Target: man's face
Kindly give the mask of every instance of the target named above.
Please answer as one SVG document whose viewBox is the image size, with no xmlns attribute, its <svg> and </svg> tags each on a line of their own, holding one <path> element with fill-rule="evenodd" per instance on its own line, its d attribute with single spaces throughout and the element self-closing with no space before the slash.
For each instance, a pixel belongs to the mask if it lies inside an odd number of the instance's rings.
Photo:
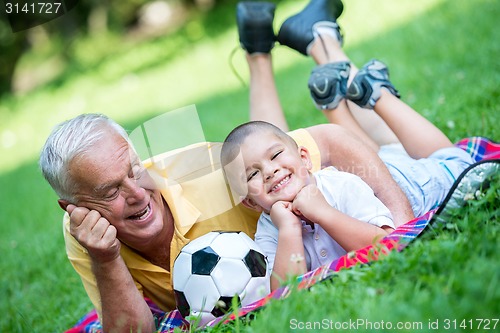
<svg viewBox="0 0 500 333">
<path fill-rule="evenodd" d="M 97 211 L 112 225 L 117 229 L 117 236 L 121 241 L 134 248 L 139 250 L 161 235 L 164 228 L 165 206 L 160 192 L 155 187 L 152 179 L 142 165 L 138 157 L 133 151 L 126 140 L 116 133 L 109 131 L 104 136 L 89 152 L 75 158 L 70 164 L 70 177 L 77 186 L 75 195 L 76 205 Z"/>
<path fill-rule="evenodd" d="M 244 171 L 243 181 L 245 181 L 248 192 L 247 197 L 263 210 L 269 212 L 273 204 L 278 201 L 292 201 L 300 190 L 310 182 L 309 172 L 310 166 L 310 161 L 308 153 L 305 148 L 298 148 L 284 141 L 271 132 L 250 134 L 241 147 L 241 156 L 243 160 Z"/>
</svg>

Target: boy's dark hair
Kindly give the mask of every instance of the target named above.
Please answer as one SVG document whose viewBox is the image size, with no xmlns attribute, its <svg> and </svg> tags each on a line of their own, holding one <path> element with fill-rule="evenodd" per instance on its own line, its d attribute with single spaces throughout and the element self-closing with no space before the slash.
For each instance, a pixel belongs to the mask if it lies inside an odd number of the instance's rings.
<svg viewBox="0 0 500 333">
<path fill-rule="evenodd" d="M 240 151 L 240 147 L 248 136 L 254 133 L 267 131 L 273 133 L 287 144 L 297 147 L 297 143 L 286 133 L 276 126 L 270 123 L 262 121 L 251 121 L 246 123 L 245 123 L 238 126 L 231 131 L 224 141 L 221 151 L 221 163 L 223 167 L 227 165 L 237 157 Z"/>
</svg>

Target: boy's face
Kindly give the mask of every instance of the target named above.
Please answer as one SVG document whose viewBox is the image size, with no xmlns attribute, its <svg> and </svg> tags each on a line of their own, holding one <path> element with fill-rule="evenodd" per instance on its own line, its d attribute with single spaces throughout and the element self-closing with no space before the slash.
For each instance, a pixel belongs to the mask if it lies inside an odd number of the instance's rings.
<svg viewBox="0 0 500 333">
<path fill-rule="evenodd" d="M 273 204 L 279 201 L 287 201 L 291 202 L 302 188 L 310 182 L 310 175 L 309 171 L 312 166 L 307 149 L 302 147 L 298 148 L 275 135 L 275 134 L 269 131 L 262 133 L 254 133 L 247 137 L 241 147 L 241 156 L 244 167 L 239 168 L 238 177 L 242 182 L 243 188 L 247 190 L 246 199 L 242 202 L 246 205 L 255 210 L 269 212 Z"/>
</svg>

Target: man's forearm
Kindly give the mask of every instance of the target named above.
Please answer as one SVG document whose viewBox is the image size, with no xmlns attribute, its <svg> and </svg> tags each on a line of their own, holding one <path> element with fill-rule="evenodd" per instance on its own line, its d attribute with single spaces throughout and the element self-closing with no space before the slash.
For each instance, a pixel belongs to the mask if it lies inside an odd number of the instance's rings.
<svg viewBox="0 0 500 333">
<path fill-rule="evenodd" d="M 94 262 L 92 268 L 96 278 L 97 284 L 101 298 L 103 331 L 112 333 L 119 332 L 139 332 L 143 333 L 148 332 L 152 332 L 156 331 L 153 317 L 148 305 L 141 294 L 137 289 L 133 280 L 122 258 L 119 257 L 112 261 L 104 263 L 98 263 Z"/>
<path fill-rule="evenodd" d="M 389 171 L 383 162 L 374 150 L 366 146 L 349 132 L 338 125 L 328 124 L 315 126 L 307 129 L 315 140 L 320 150 L 322 163 L 323 167 L 331 165 L 342 171 L 349 172 L 355 174 L 361 178 L 371 187 L 375 194 L 387 207 L 391 211 L 396 227 L 410 220 L 414 217 L 411 207 L 405 195 L 391 176 Z"/>
<path fill-rule="evenodd" d="M 371 180 L 364 180 L 370 185 L 374 191 L 374 193 L 390 211 L 392 215 L 394 224 L 397 227 L 409 221 L 414 218 L 413 210 L 405 194 L 393 179 L 388 170 L 375 179 Z M 383 168 L 386 168 L 384 164 Z"/>
<path fill-rule="evenodd" d="M 388 208 L 392 215 L 394 223 L 396 227 L 405 223 L 414 218 L 413 212 L 409 201 L 404 193 L 394 180 L 386 166 L 376 153 L 369 149 L 361 154 L 365 156 L 356 162 L 356 166 L 349 168 L 346 170 L 340 170 L 353 173 L 363 179 L 371 188 L 378 199 Z M 352 159 L 355 160 L 360 156 L 353 156 Z"/>
</svg>

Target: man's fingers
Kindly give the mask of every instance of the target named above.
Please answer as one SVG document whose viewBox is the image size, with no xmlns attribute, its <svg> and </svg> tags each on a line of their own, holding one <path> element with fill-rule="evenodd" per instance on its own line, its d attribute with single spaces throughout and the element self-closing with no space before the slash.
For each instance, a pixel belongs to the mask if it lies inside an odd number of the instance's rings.
<svg viewBox="0 0 500 333">
<path fill-rule="evenodd" d="M 73 206 L 70 213 L 68 209 L 68 213 L 70 214 L 70 225 L 72 228 L 76 228 L 80 226 L 87 217 L 88 213 L 89 215 L 90 210 L 84 207 L 79 207 Z M 68 208 L 69 210 L 69 205 Z"/>
<path fill-rule="evenodd" d="M 120 242 L 117 237 L 117 232 L 116 228 L 113 225 L 109 224 L 105 231 L 103 235 L 102 239 L 104 243 L 109 244 L 109 247 L 112 248 L 118 246 L 120 246 Z"/>
<path fill-rule="evenodd" d="M 89 225 L 89 229 L 91 234 L 98 239 L 102 237 L 106 231 L 106 230 L 110 224 L 109 223 L 105 218 L 99 217 L 96 222 L 92 225 Z"/>
<path fill-rule="evenodd" d="M 117 231 L 115 227 L 109 223 L 107 219 L 100 217 L 91 230 L 91 233 L 96 241 L 101 241 L 105 244 L 109 244 L 111 246 L 116 239 L 117 235 Z"/>
<path fill-rule="evenodd" d="M 90 210 L 84 207 L 76 207 L 70 216 L 70 232 L 77 240 L 85 242 L 92 238 L 96 237 L 95 233 L 101 232 L 101 234 L 96 236 L 99 239 L 109 223 L 105 219 L 101 217 L 100 213 L 94 210 Z M 93 230 L 96 226 L 101 218 L 105 226 L 99 226 L 94 232 Z"/>
<path fill-rule="evenodd" d="M 66 208 L 66 212 L 67 211 L 69 215 L 71 215 L 73 211 L 76 207 L 76 206 L 72 204 L 68 204 Z"/>
<path fill-rule="evenodd" d="M 117 238 L 117 231 L 115 227 L 113 225 L 109 224 L 108 223 L 108 227 L 107 227 L 105 232 L 103 238 L 112 240 Z"/>
<path fill-rule="evenodd" d="M 108 222 L 106 218 L 101 217 L 98 220 L 90 231 L 92 236 L 92 239 L 96 242 L 95 245 L 101 244 L 104 247 L 112 247 L 117 240 L 116 235 L 117 237 L 117 231 L 115 227 Z"/>
<path fill-rule="evenodd" d="M 86 248 L 90 256 L 96 260 L 103 261 L 107 261 L 117 257 L 119 253 L 121 242 L 116 238 L 117 234 L 117 231 L 115 227 L 110 224 L 108 220 L 101 216 L 99 212 L 81 207 L 75 207 L 71 214 L 70 232 L 81 245 Z"/>
</svg>

